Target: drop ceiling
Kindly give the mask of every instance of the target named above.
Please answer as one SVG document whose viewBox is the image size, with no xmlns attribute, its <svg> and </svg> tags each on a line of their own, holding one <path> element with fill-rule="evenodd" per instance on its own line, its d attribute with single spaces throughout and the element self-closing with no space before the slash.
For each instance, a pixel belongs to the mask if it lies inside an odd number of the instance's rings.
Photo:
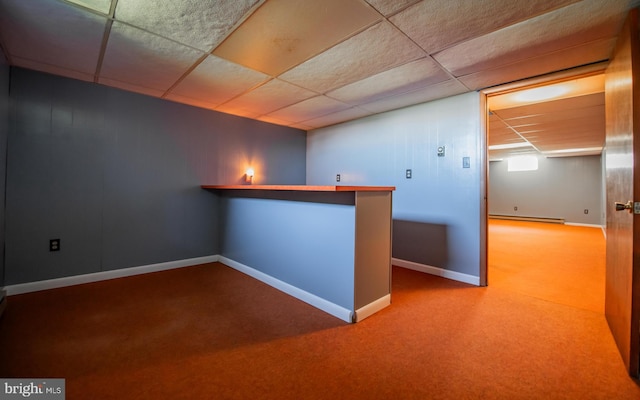
<svg viewBox="0 0 640 400">
<path fill-rule="evenodd" d="M 309 130 L 445 97 L 608 60 L 628 10 L 638 5 L 636 0 L 333 0 L 171 0 L 0 0 L 0 47 L 11 65 L 106 85 L 182 103 L 295 128 Z M 514 127 L 514 113 L 536 114 L 539 109 L 499 110 L 491 120 Z M 596 107 L 602 96 L 594 95 L 576 108 Z M 579 122 L 586 114 L 576 112 L 569 117 Z M 566 117 L 551 114 L 547 117 L 566 121 Z M 535 146 L 553 151 L 539 142 Z M 505 143 L 515 140 L 507 134 Z M 563 106 L 561 99 L 552 108 Z M 527 139 L 534 143 L 532 132 Z"/>
<path fill-rule="evenodd" d="M 604 74 L 600 73 L 561 81 L 550 84 L 517 90 L 488 97 L 489 118 L 488 116 L 489 160 L 497 160 L 516 155 L 533 154 L 551 157 L 583 156 L 601 154 L 605 140 Z"/>
</svg>

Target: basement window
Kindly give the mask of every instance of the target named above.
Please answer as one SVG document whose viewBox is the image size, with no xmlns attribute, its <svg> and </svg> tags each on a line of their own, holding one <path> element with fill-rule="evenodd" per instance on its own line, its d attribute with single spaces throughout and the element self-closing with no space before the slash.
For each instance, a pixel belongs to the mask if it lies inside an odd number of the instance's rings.
<svg viewBox="0 0 640 400">
<path fill-rule="evenodd" d="M 508 172 L 534 171 L 538 169 L 538 158 L 534 155 L 527 155 L 523 156 L 515 156 L 508 159 L 508 163 L 507 168 Z"/>
</svg>

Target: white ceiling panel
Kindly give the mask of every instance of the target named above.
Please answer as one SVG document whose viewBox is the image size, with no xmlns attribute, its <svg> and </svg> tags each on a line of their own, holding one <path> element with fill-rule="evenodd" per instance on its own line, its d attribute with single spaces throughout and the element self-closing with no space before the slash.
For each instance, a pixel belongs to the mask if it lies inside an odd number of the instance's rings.
<svg viewBox="0 0 640 400">
<path fill-rule="evenodd" d="M 318 128 L 336 124 L 356 119 L 361 118 L 370 114 L 371 113 L 358 107 L 354 107 L 345 110 L 330 114 L 317 118 L 305 121 L 304 120 L 304 124 L 313 128 Z"/>
<path fill-rule="evenodd" d="M 189 97 L 182 96 L 174 94 L 167 94 L 164 98 L 168 100 L 201 108 L 214 110 L 217 104 L 210 103 L 205 101 L 202 101 Z"/>
<path fill-rule="evenodd" d="M 161 97 L 165 91 L 142 86 L 141 86 L 128 82 L 124 82 L 113 79 L 101 77 L 99 79 L 99 83 L 104 85 L 142 94 L 154 97 Z"/>
<path fill-rule="evenodd" d="M 54 67 L 69 71 L 74 71 L 84 74 L 95 74 L 99 58 L 101 45 L 107 20 L 95 14 L 54 1 L 3 0 L 0 12 L 0 26 L 2 30 L 3 46 L 9 55 L 9 60 L 14 57 L 40 65 L 43 71 L 48 64 L 53 67 L 46 72 L 55 72 Z"/>
<path fill-rule="evenodd" d="M 101 70 L 101 77 L 155 90 L 166 91 L 201 57 L 203 53 L 177 43 L 116 21 L 112 27 Z"/>
<path fill-rule="evenodd" d="M 425 50 L 431 54 L 441 50 L 453 44 L 483 35 L 493 31 L 541 14 L 576 1 L 577 0 L 531 0 L 525 1 L 497 0 L 452 1 L 434 0 L 424 0 L 390 18 L 391 22 L 405 32 Z"/>
<path fill-rule="evenodd" d="M 257 4 L 259 0 L 174 0 L 168 1 L 146 0 L 118 0 L 115 14 L 117 19 L 157 34 L 194 47 L 209 53 L 216 46 L 226 37 L 249 10 Z"/>
<path fill-rule="evenodd" d="M 439 83 L 420 89 L 398 95 L 385 98 L 359 106 L 374 113 L 378 113 L 392 110 L 408 106 L 426 102 L 436 99 L 448 97 L 470 91 L 467 88 L 456 80 L 450 80 Z"/>
<path fill-rule="evenodd" d="M 541 56 L 545 54 L 595 41 L 615 37 L 621 26 L 626 7 L 625 1 L 613 0 L 584 0 L 578 3 L 470 40 L 442 51 L 434 55 L 436 60 L 456 76 L 461 76 Z"/>
<path fill-rule="evenodd" d="M 327 93 L 328 96 L 344 102 L 356 105 L 358 104 L 369 103 L 382 98 L 417 90 L 417 89 L 438 83 L 449 79 L 448 74 L 437 65 L 430 57 L 426 57 L 366 78 Z"/>
<path fill-rule="evenodd" d="M 375 8 L 382 14 L 388 17 L 389 16 L 407 7 L 420 1 L 421 0 L 365 0 Z"/>
<path fill-rule="evenodd" d="M 169 93 L 191 98 L 209 103 L 220 104 L 237 96 L 270 79 L 267 75 L 244 67 L 214 56 L 207 56 L 202 62 L 179 83 Z"/>
<path fill-rule="evenodd" d="M 277 79 L 272 80 L 257 88 L 249 92 L 237 97 L 217 108 L 220 111 L 235 114 L 249 115 L 251 113 L 256 116 L 266 114 L 309 98 L 317 96 L 317 93 L 302 88 Z"/>
<path fill-rule="evenodd" d="M 271 118 L 275 118 L 279 120 L 297 123 L 298 122 L 303 122 L 333 113 L 345 110 L 351 108 L 351 106 L 325 96 L 317 96 L 303 101 L 288 107 L 279 110 L 269 114 L 265 117 Z"/>
<path fill-rule="evenodd" d="M 324 93 L 334 89 L 425 56 L 424 52 L 389 23 L 385 21 L 376 25 L 296 67 L 280 76 L 284 80 L 320 93 Z"/>
<path fill-rule="evenodd" d="M 101 13 L 107 15 L 109 14 L 112 0 L 66 0 L 68 1 L 90 9 Z"/>
<path fill-rule="evenodd" d="M 640 5 L 640 0 L 324 0 L 320 1 L 279 0 L 0 0 L 0 49 L 10 65 L 98 83 L 190 105 L 297 128 L 311 129 L 489 87 L 494 95 L 507 82 L 511 89 L 544 82 L 548 74 L 564 71 L 559 79 L 569 79 L 572 71 L 583 71 L 585 65 L 605 67 L 628 11 Z M 544 139 L 547 146 L 560 144 L 558 137 L 534 132 L 548 130 L 548 124 L 571 145 L 589 142 L 570 128 L 587 132 L 586 118 L 566 109 L 561 114 L 549 113 L 521 130 L 533 140 Z M 503 141 L 515 140 L 506 131 Z M 592 110 L 593 117 L 603 114 Z"/>
<path fill-rule="evenodd" d="M 266 2 L 256 11 L 214 51 L 216 55 L 257 70 L 275 76 L 304 61 L 381 19 L 381 15 L 360 0 L 329 0 L 317 1 L 279 0 Z"/>
<path fill-rule="evenodd" d="M 554 100 L 550 100 L 538 103 L 524 105 L 522 106 L 513 105 L 509 108 L 493 110 L 497 114 L 503 119 L 508 120 L 512 125 L 517 123 L 510 120 L 513 118 L 521 118 L 532 115 L 551 115 L 558 114 L 562 116 L 557 119 L 559 120 L 570 117 L 572 112 L 604 106 L 604 92 L 590 94 Z"/>
<path fill-rule="evenodd" d="M 504 65 L 463 76 L 457 78 L 471 89 L 477 90 L 501 84 L 505 82 L 511 82 L 538 75 L 569 69 L 575 66 L 585 65 L 608 59 L 615 44 L 615 39 L 603 39 L 574 47 L 523 60 L 512 64 Z"/>
</svg>

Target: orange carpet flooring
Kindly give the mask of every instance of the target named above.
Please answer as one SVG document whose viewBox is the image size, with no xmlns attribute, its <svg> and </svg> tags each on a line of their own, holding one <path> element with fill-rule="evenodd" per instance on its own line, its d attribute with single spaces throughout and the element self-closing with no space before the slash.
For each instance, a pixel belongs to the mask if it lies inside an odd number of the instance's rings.
<svg viewBox="0 0 640 400">
<path fill-rule="evenodd" d="M 505 289 L 570 306 L 598 312 L 604 314 L 606 243 L 602 228 L 559 224 L 498 220 L 491 219 L 489 225 L 489 265 L 488 278 L 490 286 Z"/>
<path fill-rule="evenodd" d="M 507 399 L 640 399 L 640 387 L 627 375 L 602 313 L 524 292 L 510 289 L 503 283 L 511 278 L 490 269 L 496 286 L 480 288 L 401 268 L 393 268 L 392 305 L 358 324 L 345 323 L 219 263 L 214 263 L 151 274 L 9 297 L 6 313 L 0 320 L 0 377 L 66 377 L 67 399 Z"/>
</svg>

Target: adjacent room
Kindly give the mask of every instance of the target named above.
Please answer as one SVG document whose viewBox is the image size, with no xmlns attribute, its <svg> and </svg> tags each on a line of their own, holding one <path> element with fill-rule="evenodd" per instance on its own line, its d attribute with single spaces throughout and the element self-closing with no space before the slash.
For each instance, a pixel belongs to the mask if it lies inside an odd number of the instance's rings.
<svg viewBox="0 0 640 400">
<path fill-rule="evenodd" d="M 605 243 L 606 221 L 605 215 L 606 191 L 602 158 L 605 140 L 604 74 L 589 74 L 585 76 L 492 95 L 488 97 L 489 119 L 488 133 L 489 167 L 489 284 L 514 290 L 544 299 L 604 313 L 605 287 Z"/>
<path fill-rule="evenodd" d="M 290 399 L 639 398 L 640 340 L 640 279 L 634 271 L 634 206 L 634 152 L 638 148 L 636 64 L 639 50 L 636 0 L 541 0 L 537 1 L 391 0 L 0 0 L 0 253 L 0 393 L 19 398 L 32 388 L 70 399 Z M 575 85 L 579 93 L 509 103 L 511 94 L 556 85 Z M 512 165 L 515 155 L 538 166 Z"/>
</svg>

